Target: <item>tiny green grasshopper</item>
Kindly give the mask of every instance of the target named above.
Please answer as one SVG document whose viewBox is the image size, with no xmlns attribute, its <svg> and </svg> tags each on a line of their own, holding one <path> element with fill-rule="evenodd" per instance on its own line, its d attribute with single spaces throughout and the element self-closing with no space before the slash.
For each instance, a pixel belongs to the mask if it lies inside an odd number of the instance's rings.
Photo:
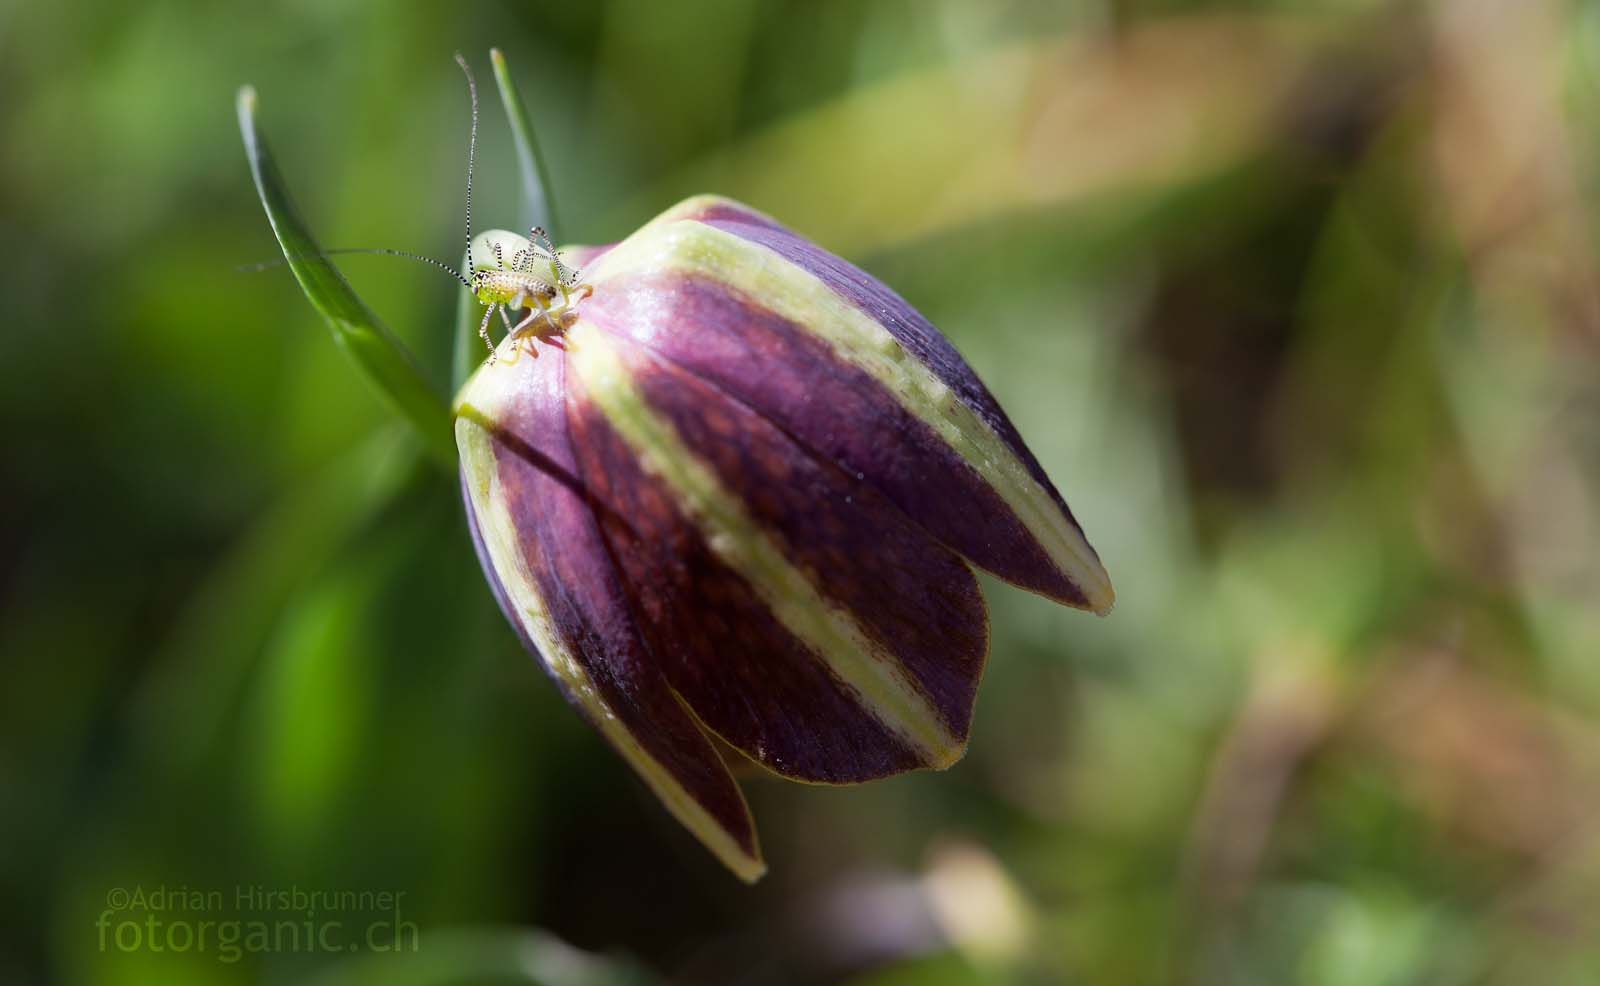
<svg viewBox="0 0 1600 986">
<path fill-rule="evenodd" d="M 533 226 L 526 241 L 510 233 L 483 233 L 495 266 L 487 266 L 490 257 L 476 258 L 472 228 L 472 187 L 479 111 L 475 77 L 460 52 L 453 56 L 467 78 L 471 107 L 471 123 L 466 185 L 466 250 L 468 266 L 466 275 L 447 264 L 430 257 L 390 248 L 357 248 L 328 250 L 325 254 L 367 253 L 396 256 L 423 262 L 447 272 L 471 292 L 478 302 L 487 306 L 477 331 L 489 351 L 487 362 L 493 364 L 497 360 L 496 347 L 487 330 L 491 320 L 497 312 L 513 343 L 513 352 L 526 351 L 537 357 L 531 340 L 552 338 L 568 328 L 575 318 L 574 306 L 593 292 L 581 279 L 581 271 L 565 263 L 542 227 Z M 260 270 L 288 262 L 281 259 L 239 268 L 245 270 Z M 525 310 L 527 314 L 513 326 L 509 313 Z M 509 240 L 516 249 L 507 263 L 504 243 Z"/>
<path fill-rule="evenodd" d="M 592 288 L 581 283 L 579 271 L 565 264 L 541 227 L 531 228 L 527 248 L 517 250 L 508 266 L 499 240 L 491 244 L 496 267 L 480 269 L 474 256 L 471 209 L 472 182 L 478 115 L 478 103 L 475 80 L 466 60 L 457 52 L 455 56 L 468 81 L 472 118 L 466 188 L 466 237 L 470 282 L 462 280 L 486 308 L 477 331 L 490 351 L 488 362 L 495 362 L 495 347 L 486 328 L 497 311 L 519 351 L 522 339 L 556 334 L 565 329 L 573 318 L 573 306 L 591 293 Z M 513 326 L 506 312 L 527 309 L 529 314 Z M 539 320 L 545 324 L 542 332 L 535 325 Z"/>
</svg>

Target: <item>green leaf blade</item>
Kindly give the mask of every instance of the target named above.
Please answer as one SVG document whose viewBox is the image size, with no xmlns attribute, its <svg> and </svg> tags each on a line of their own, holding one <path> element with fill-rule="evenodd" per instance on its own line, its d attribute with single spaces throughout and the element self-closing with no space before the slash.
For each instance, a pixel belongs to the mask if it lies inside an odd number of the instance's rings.
<svg viewBox="0 0 1600 986">
<path fill-rule="evenodd" d="M 431 456 L 443 466 L 454 469 L 455 454 L 447 404 L 401 341 L 388 330 L 325 256 L 291 201 L 286 184 L 263 140 L 256 121 L 257 95 L 252 87 L 241 87 L 236 101 L 241 134 L 260 200 L 287 262 L 307 298 L 329 324 L 335 340 L 394 407 L 417 431 Z"/>
<path fill-rule="evenodd" d="M 555 210 L 555 199 L 549 178 L 549 170 L 538 143 L 535 128 L 524 103 L 510 75 L 508 64 L 502 52 L 496 48 L 490 51 L 496 82 L 512 133 L 517 155 L 521 185 L 521 217 L 525 227 L 542 226 L 553 241 L 560 244 L 562 231 Z"/>
</svg>

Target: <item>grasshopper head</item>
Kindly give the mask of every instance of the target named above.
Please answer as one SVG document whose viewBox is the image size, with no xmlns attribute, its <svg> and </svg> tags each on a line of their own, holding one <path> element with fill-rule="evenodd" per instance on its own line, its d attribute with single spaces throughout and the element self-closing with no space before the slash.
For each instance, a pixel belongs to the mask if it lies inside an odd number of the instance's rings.
<svg viewBox="0 0 1600 986">
<path fill-rule="evenodd" d="M 492 270 L 477 270 L 472 272 L 471 279 L 471 290 L 478 301 L 483 304 L 491 304 L 507 300 L 497 295 Z"/>
</svg>

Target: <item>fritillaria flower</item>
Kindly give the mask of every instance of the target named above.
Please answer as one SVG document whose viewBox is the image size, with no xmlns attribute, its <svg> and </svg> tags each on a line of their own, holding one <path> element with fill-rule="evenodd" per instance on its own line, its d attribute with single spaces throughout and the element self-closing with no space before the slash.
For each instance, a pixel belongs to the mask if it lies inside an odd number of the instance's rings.
<svg viewBox="0 0 1600 986">
<path fill-rule="evenodd" d="M 616 246 L 581 258 L 588 293 L 568 314 L 558 335 L 502 342 L 499 359 L 480 368 L 457 396 L 455 430 L 468 515 L 486 575 L 509 620 L 558 684 L 679 820 L 740 877 L 753 881 L 765 870 L 750 813 L 714 737 L 778 775 L 809 782 L 850 783 L 954 763 L 963 754 L 987 647 L 987 614 L 970 564 L 1067 605 L 1105 613 L 1114 599 L 1107 575 L 1068 508 L 993 397 L 944 336 L 884 284 L 761 214 L 729 200 L 699 196 L 674 207 Z"/>
</svg>

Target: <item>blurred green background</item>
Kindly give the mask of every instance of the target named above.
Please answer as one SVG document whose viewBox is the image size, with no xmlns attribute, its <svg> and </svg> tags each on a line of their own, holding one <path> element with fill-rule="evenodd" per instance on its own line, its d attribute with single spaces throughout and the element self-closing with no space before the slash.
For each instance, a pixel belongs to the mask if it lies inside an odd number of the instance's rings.
<svg viewBox="0 0 1600 986">
<path fill-rule="evenodd" d="M 1600 10 L 1574 1 L 733 0 L 388 5 L 358 0 L 0 4 L 0 807 L 0 983 L 908 983 L 1573 984 L 1600 980 L 1600 268 L 1595 239 L 1600 113 Z M 322 242 L 459 255 L 467 107 L 452 51 L 466 51 L 486 81 L 490 45 L 501 46 L 540 126 L 568 241 L 607 242 L 692 191 L 741 197 L 868 268 L 915 303 L 969 355 L 1070 501 L 1119 586 L 1117 611 L 1100 621 L 989 581 L 994 647 L 966 760 L 950 770 L 839 790 L 747 779 L 772 873 L 747 890 L 690 840 L 558 696 L 497 614 L 471 553 L 454 485 L 428 468 L 284 271 L 236 272 L 277 251 L 250 182 L 234 118 L 235 87 L 253 82 L 278 160 Z M 217 892 L 223 907 L 126 906 L 112 921 L 236 917 L 238 888 L 401 891 L 415 951 L 158 948 L 103 926 L 117 890 Z M 353 256 L 340 266 L 444 385 L 456 285 L 401 260 Z M 516 171 L 503 116 L 486 92 L 476 203 L 481 224 L 516 225 Z M 348 938 L 382 915 L 322 908 Z"/>
</svg>

